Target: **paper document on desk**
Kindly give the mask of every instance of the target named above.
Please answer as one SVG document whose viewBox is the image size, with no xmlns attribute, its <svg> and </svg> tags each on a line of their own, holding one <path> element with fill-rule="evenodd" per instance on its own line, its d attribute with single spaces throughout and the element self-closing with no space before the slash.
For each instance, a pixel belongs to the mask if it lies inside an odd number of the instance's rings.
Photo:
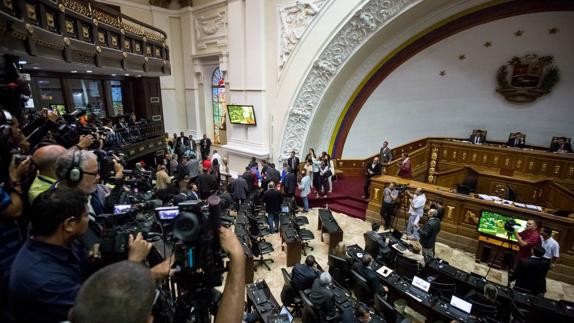
<svg viewBox="0 0 574 323">
<path fill-rule="evenodd" d="M 500 198 L 496 196 L 493 196 L 485 194 L 478 194 L 479 198 L 480 198 L 484 200 L 491 201 L 495 201 L 500 200 Z"/>
<path fill-rule="evenodd" d="M 539 211 L 542 211 L 542 207 L 536 205 L 526 204 L 526 208 Z"/>
<path fill-rule="evenodd" d="M 514 201 L 514 205 L 518 207 L 526 208 L 526 204 L 515 202 Z"/>
<path fill-rule="evenodd" d="M 393 271 L 393 270 L 385 266 L 383 266 L 376 271 L 379 275 L 380 275 L 384 277 L 388 277 Z"/>
</svg>

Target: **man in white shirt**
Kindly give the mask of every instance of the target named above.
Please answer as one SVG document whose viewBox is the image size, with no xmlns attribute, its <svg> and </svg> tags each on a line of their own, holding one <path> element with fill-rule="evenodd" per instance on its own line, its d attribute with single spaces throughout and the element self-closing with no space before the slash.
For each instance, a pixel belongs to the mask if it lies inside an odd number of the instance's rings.
<svg viewBox="0 0 574 323">
<path fill-rule="evenodd" d="M 414 194 L 407 190 L 407 194 L 410 196 L 411 200 L 408 213 L 409 213 L 409 218 L 408 220 L 406 233 L 408 238 L 412 240 L 419 240 L 419 235 L 418 231 L 419 227 L 419 221 L 424 212 L 424 208 L 426 201 L 426 197 L 422 189 L 423 188 L 417 188 Z"/>
<path fill-rule="evenodd" d="M 216 151 L 218 150 L 214 150 L 211 158 L 212 163 L 216 158 L 218 160 L 218 164 L 221 165 L 222 165 L 222 156 Z"/>
<path fill-rule="evenodd" d="M 308 200 L 308 195 L 310 194 L 311 190 L 311 180 L 309 175 L 304 169 L 301 174 L 303 176 L 300 183 L 298 187 L 301 191 L 300 195 L 303 202 L 304 208 L 304 212 L 308 212 L 309 207 Z"/>
<path fill-rule="evenodd" d="M 546 259 L 553 267 L 559 257 L 559 244 L 552 236 L 551 230 L 547 227 L 543 227 L 540 231 L 542 247 L 546 250 L 543 258 Z"/>
</svg>

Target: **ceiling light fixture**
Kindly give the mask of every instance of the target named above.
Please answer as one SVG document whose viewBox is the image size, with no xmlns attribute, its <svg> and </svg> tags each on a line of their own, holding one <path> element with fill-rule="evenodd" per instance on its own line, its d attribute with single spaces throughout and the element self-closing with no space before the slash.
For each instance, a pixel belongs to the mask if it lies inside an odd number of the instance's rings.
<svg viewBox="0 0 574 323">
<path fill-rule="evenodd" d="M 86 70 L 87 73 L 92 73 L 92 70 Z"/>
<path fill-rule="evenodd" d="M 77 73 L 77 70 L 71 70 L 71 73 Z"/>
<path fill-rule="evenodd" d="M 129 77 L 131 75 L 129 74 L 123 74 L 127 77 Z"/>
<path fill-rule="evenodd" d="M 38 70 L 40 68 L 36 66 L 33 67 L 34 70 Z"/>
<path fill-rule="evenodd" d="M 20 60 L 19 59 L 18 64 L 23 65 L 28 63 L 28 62 L 24 60 Z"/>
<path fill-rule="evenodd" d="M 111 76 L 115 77 L 116 76 L 118 75 L 116 74 L 111 74 Z"/>
</svg>

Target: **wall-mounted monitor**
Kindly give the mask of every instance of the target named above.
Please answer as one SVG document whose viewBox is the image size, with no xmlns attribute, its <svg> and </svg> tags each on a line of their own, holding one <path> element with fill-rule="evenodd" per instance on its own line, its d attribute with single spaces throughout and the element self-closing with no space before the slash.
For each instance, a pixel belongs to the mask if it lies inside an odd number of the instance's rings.
<svg viewBox="0 0 574 323">
<path fill-rule="evenodd" d="M 256 121 L 254 109 L 252 105 L 227 105 L 227 109 L 231 125 L 232 124 L 256 125 Z"/>
<path fill-rule="evenodd" d="M 526 225 L 527 221 L 522 219 L 512 217 L 512 216 L 505 215 L 490 211 L 482 210 L 477 229 L 479 233 L 487 235 L 506 240 L 517 241 L 514 235 L 509 232 L 505 227 L 505 224 L 512 220 L 517 224 L 513 226 L 515 231 L 520 232 L 526 229 Z"/>
</svg>

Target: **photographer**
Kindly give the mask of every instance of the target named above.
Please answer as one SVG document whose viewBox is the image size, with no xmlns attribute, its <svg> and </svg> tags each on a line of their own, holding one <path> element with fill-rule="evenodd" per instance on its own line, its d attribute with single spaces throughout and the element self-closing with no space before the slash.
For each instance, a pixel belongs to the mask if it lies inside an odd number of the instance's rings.
<svg viewBox="0 0 574 323">
<path fill-rule="evenodd" d="M 85 278 L 88 256 L 79 241 L 88 228 L 88 220 L 87 196 L 81 189 L 61 187 L 46 191 L 37 197 L 32 207 L 31 214 L 32 235 L 20 250 L 13 263 L 8 288 L 8 307 L 13 319 L 18 322 L 57 322 L 66 320 L 68 311 L 72 306 L 81 284 Z M 143 262 L 152 246 L 139 235 L 135 238 L 130 235 L 128 259 L 137 262 Z M 97 257 L 97 253 L 91 255 Z"/>
<path fill-rule="evenodd" d="M 541 246 L 541 240 L 539 231 L 540 225 L 538 221 L 531 219 L 527 221 L 526 229 L 518 233 L 517 230 L 514 230 L 514 235 L 519 245 L 518 257 L 518 261 L 526 259 L 530 257 L 532 249 L 537 246 Z"/>
<path fill-rule="evenodd" d="M 406 192 L 411 199 L 408 212 L 409 213 L 409 217 L 406 230 L 407 236 L 410 240 L 419 240 L 419 235 L 418 231 L 420 218 L 421 218 L 424 212 L 424 207 L 426 203 L 426 197 L 422 189 L 423 188 L 417 188 L 414 193 L 414 194 L 407 190 Z"/>
<path fill-rule="evenodd" d="M 392 182 L 384 189 L 383 194 L 384 198 L 383 199 L 383 206 L 381 209 L 380 213 L 384 220 L 384 229 L 390 229 L 393 220 L 393 216 L 395 211 L 396 202 L 399 196 L 399 192 L 396 188 L 396 183 Z"/>
</svg>

